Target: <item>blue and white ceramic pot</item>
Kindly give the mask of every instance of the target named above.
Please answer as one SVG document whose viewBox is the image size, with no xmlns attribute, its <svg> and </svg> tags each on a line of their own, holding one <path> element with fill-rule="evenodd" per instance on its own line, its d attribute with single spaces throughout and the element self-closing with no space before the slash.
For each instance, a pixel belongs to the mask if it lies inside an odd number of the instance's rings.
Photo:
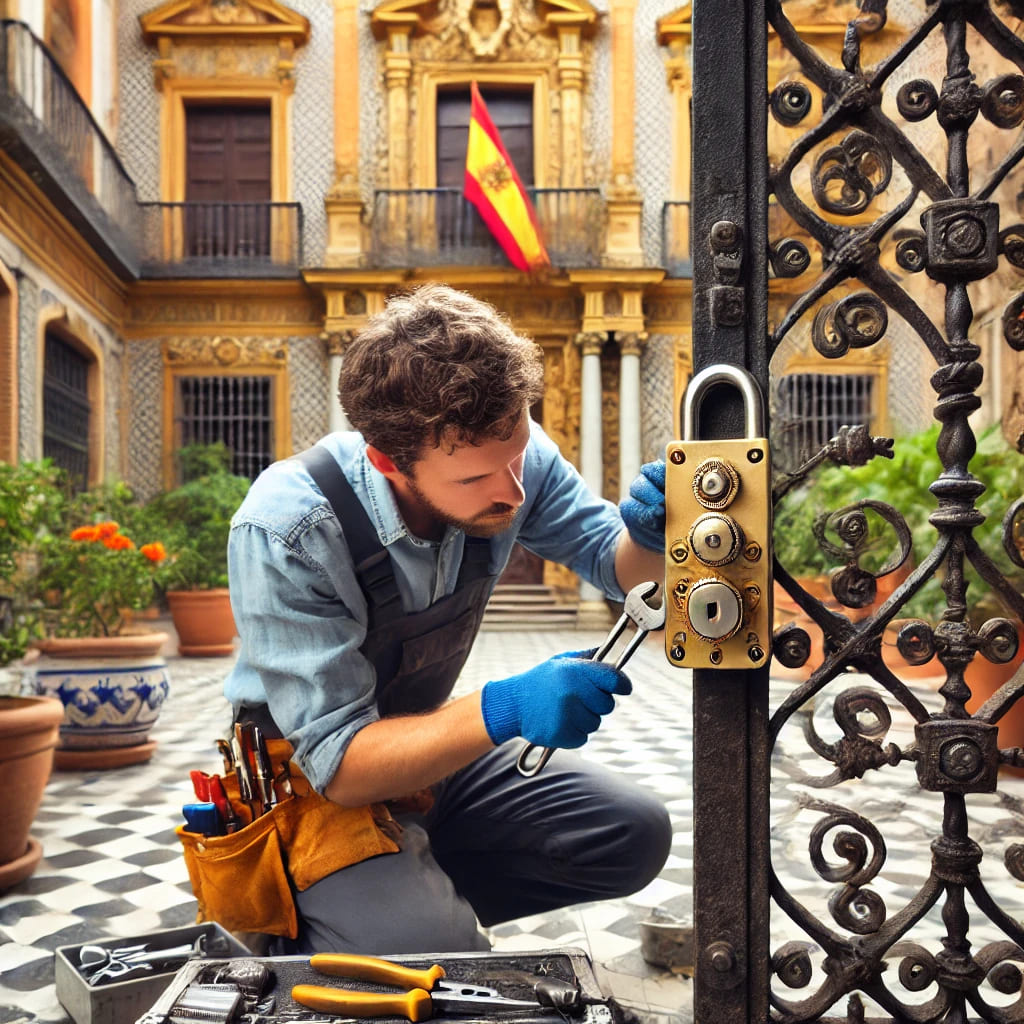
<svg viewBox="0 0 1024 1024">
<path fill-rule="evenodd" d="M 111 637 L 65 638 L 45 640 L 38 645 L 40 655 L 26 665 L 29 692 L 60 698 L 65 711 L 54 763 L 56 768 L 107 768 L 147 761 L 156 745 L 149 735 L 170 689 L 166 659 L 160 651 L 169 638 L 166 633 L 155 632 Z"/>
</svg>

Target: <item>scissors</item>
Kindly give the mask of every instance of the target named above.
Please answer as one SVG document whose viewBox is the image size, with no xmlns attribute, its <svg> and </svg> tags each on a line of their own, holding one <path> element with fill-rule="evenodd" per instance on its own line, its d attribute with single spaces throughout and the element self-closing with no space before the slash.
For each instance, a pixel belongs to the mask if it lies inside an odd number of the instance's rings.
<svg viewBox="0 0 1024 1024">
<path fill-rule="evenodd" d="M 401 993 L 343 989 L 335 986 L 303 984 L 292 987 L 291 997 L 297 1003 L 315 1010 L 355 1018 L 400 1016 L 414 1023 L 442 1015 L 476 1016 L 488 1011 L 544 1011 L 552 1009 L 534 1000 L 518 1000 L 502 996 L 495 988 L 445 981 L 445 969 L 437 963 L 425 969 L 411 969 L 389 960 L 349 954 L 316 954 L 310 958 L 310 966 L 321 974 L 407 988 Z"/>
</svg>

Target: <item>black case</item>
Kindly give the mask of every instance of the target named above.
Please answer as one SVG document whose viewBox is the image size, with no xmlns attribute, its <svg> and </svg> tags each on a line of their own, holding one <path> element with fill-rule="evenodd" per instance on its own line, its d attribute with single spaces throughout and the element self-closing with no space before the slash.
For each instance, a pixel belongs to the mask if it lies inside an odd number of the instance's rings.
<svg viewBox="0 0 1024 1024">
<path fill-rule="evenodd" d="M 578 985 L 581 998 L 579 1008 L 570 1015 L 538 1004 L 538 1012 L 522 1011 L 471 1016 L 436 1017 L 431 1020 L 450 1020 L 465 1024 L 475 1020 L 506 1020 L 524 1024 L 562 1024 L 567 1020 L 581 1024 L 617 1024 L 622 1016 L 618 1006 L 601 994 L 589 958 L 582 949 L 562 948 L 505 954 L 481 953 L 394 956 L 386 957 L 411 968 L 426 968 L 436 963 L 444 967 L 447 980 L 494 987 L 501 995 L 516 999 L 534 999 L 534 985 L 546 978 Z M 256 1012 L 250 1009 L 241 1020 L 246 1024 L 300 1024 L 304 1021 L 324 1023 L 347 1019 L 336 1015 L 313 1010 L 295 1003 L 289 995 L 293 985 L 314 984 L 372 991 L 398 991 L 381 985 L 320 975 L 309 967 L 309 957 L 249 957 L 273 972 L 273 981 Z M 195 1021 L 204 1024 L 223 1024 L 216 1016 L 204 1015 L 183 1016 L 174 1006 L 194 982 L 205 985 L 216 977 L 218 966 L 226 966 L 230 961 L 195 961 L 183 966 L 150 1011 L 138 1019 L 137 1024 L 186 1024 Z M 399 1024 L 403 1018 L 379 1016 L 372 1021 Z"/>
</svg>

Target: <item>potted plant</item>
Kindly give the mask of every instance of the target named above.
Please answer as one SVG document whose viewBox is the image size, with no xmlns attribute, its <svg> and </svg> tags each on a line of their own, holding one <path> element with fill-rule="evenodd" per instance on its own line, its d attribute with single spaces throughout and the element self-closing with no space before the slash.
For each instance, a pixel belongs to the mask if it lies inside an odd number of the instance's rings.
<svg viewBox="0 0 1024 1024">
<path fill-rule="evenodd" d="M 146 508 L 147 519 L 165 536 L 174 550 L 160 574 L 179 641 L 179 653 L 188 656 L 215 656 L 233 654 L 236 631 L 228 593 L 227 544 L 231 518 L 249 490 L 250 480 L 229 471 L 231 451 L 220 443 L 212 445 L 189 445 L 178 453 L 185 483 L 156 497 Z"/>
<path fill-rule="evenodd" d="M 67 494 L 65 475 L 48 460 L 38 462 L 0 463 L 0 668 L 23 656 L 32 640 L 41 635 L 41 624 L 34 608 L 31 587 L 36 543 L 40 535 L 59 526 Z"/>
<path fill-rule="evenodd" d="M 865 499 L 891 504 L 903 516 L 911 533 L 912 549 L 906 564 L 893 574 L 888 588 L 879 580 L 879 596 L 864 612 L 869 613 L 931 551 L 938 533 L 928 520 L 937 504 L 923 495 L 943 471 L 937 448 L 940 426 L 936 424 L 927 430 L 895 440 L 892 459 L 877 456 L 861 467 L 827 466 L 817 471 L 808 482 L 786 494 L 775 510 L 774 542 L 776 555 L 783 567 L 803 584 L 805 578 L 825 581 L 838 567 L 837 558 L 822 550 L 814 535 L 814 525 L 820 516 Z M 1009 563 L 1001 545 L 1001 520 L 1010 503 L 1024 494 L 1024 458 L 1008 447 L 997 425 L 981 432 L 969 470 L 987 488 L 976 503 L 986 522 L 974 532 L 981 548 L 993 559 L 1009 579 L 1024 584 L 1024 572 Z M 941 578 L 936 574 L 900 610 L 901 619 L 883 640 L 883 652 L 896 674 L 906 674 L 910 668 L 895 650 L 895 633 L 904 619 L 920 619 L 934 626 L 947 608 Z M 860 565 L 876 573 L 898 547 L 894 529 L 873 513 L 869 517 L 871 533 L 863 545 Z M 987 587 L 968 564 L 968 617 L 975 628 L 988 618 L 1007 614 Z M 978 654 L 968 668 L 968 684 L 976 694 L 969 707 L 977 708 L 983 684 L 981 677 L 992 671 L 997 686 L 1011 674 L 1015 665 L 993 665 Z M 795 604 L 777 591 L 780 618 L 795 615 Z M 933 660 L 918 670 L 933 675 L 942 673 L 942 666 Z M 808 628 L 820 664 L 820 630 Z M 835 604 L 844 614 L 858 615 Z"/>
<path fill-rule="evenodd" d="M 111 494 L 130 512 L 130 491 L 121 484 L 68 498 L 58 527 L 41 532 L 33 545 L 34 566 L 26 586 L 33 592 L 35 611 L 46 635 L 33 643 L 35 656 L 26 658 L 26 680 L 33 693 L 59 697 L 65 709 L 55 764 L 58 768 L 106 768 L 148 760 L 157 744 L 148 737 L 170 688 L 166 662 L 161 650 L 168 638 L 166 633 L 139 630 L 131 624 L 131 612 L 148 607 L 154 597 L 157 570 L 167 555 L 161 539 L 138 544 L 116 520 L 84 521 L 78 515 L 95 515 L 108 508 Z"/>
<path fill-rule="evenodd" d="M 30 876 L 42 858 L 42 845 L 29 834 L 50 776 L 64 710 L 59 699 L 22 694 L 13 674 L 0 684 L 0 787 L 5 795 L 5 827 L 0 837 L 0 893 Z M 38 533 L 56 522 L 65 494 L 61 472 L 48 461 L 14 464 L 0 463 L 0 671 L 23 656 L 32 640 L 41 635 L 41 624 L 27 596 L 25 583 L 31 576 L 30 555 Z"/>
</svg>

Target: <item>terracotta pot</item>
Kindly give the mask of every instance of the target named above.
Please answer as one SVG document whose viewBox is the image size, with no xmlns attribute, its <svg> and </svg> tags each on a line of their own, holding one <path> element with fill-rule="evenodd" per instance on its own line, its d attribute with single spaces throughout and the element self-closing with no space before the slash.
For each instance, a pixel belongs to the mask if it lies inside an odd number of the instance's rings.
<svg viewBox="0 0 1024 1024">
<path fill-rule="evenodd" d="M 965 672 L 965 681 L 973 694 L 966 706 L 972 714 L 1009 679 L 1024 661 L 1024 635 L 1020 635 L 1018 651 L 1014 659 L 1004 664 L 992 664 L 980 654 L 976 655 Z M 1024 746 L 1024 695 L 997 722 L 1000 748 Z"/>
<path fill-rule="evenodd" d="M 37 694 L 58 697 L 64 706 L 64 718 L 60 730 L 60 741 L 54 763 L 57 768 L 83 769 L 108 768 L 148 760 L 157 745 L 148 738 L 170 689 L 166 658 L 159 652 L 169 638 L 166 633 L 155 632 L 104 637 L 46 639 L 37 645 L 39 656 L 25 665 L 30 688 Z"/>
<path fill-rule="evenodd" d="M 49 697 L 23 696 L 0 697 L 0 790 L 4 795 L 4 826 L 0 833 L 0 892 L 32 875 L 42 855 L 41 845 L 29 836 L 29 830 L 37 812 L 50 774 L 64 711 L 60 701 Z"/>
<path fill-rule="evenodd" d="M 179 654 L 186 656 L 220 656 L 233 654 L 236 629 L 227 588 L 214 588 L 206 590 L 168 591 L 167 596 L 173 622 L 179 638 Z"/>
</svg>

